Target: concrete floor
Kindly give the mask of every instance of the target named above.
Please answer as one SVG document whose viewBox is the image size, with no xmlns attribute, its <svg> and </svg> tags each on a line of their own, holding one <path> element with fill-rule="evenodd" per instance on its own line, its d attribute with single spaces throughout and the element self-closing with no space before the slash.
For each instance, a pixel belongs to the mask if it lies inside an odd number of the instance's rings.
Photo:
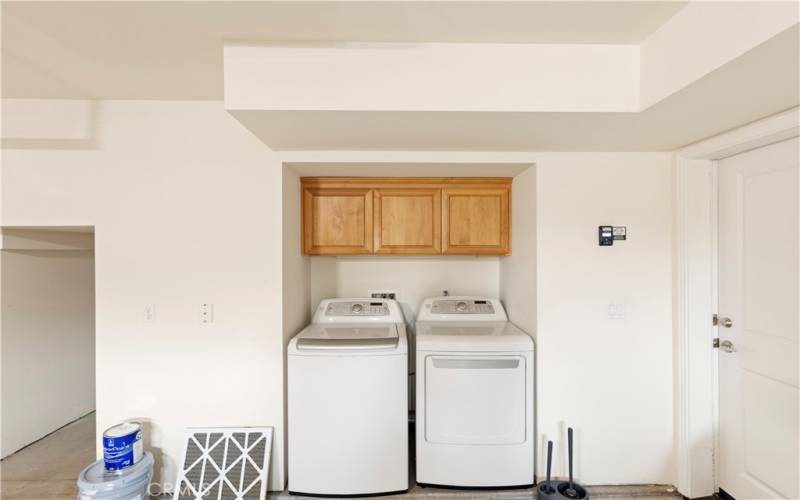
<svg viewBox="0 0 800 500">
<path fill-rule="evenodd" d="M 383 500 L 396 498 L 406 500 L 444 500 L 448 499 L 465 500 L 537 500 L 536 488 L 508 490 L 459 490 L 427 487 L 425 488 L 415 485 L 408 493 L 400 495 L 376 497 Z M 588 494 L 591 499 L 615 500 L 684 500 L 682 496 L 666 485 L 626 485 L 622 486 L 587 486 Z M 270 495 L 272 499 L 290 500 L 306 498 L 314 498 L 287 494 L 287 492 L 281 492 Z"/>
<path fill-rule="evenodd" d="M 76 479 L 81 470 L 95 459 L 95 418 L 92 414 L 67 426 L 5 459 L 0 462 L 0 497 L 4 500 L 32 499 L 49 500 L 75 500 L 77 494 Z M 470 500 L 532 500 L 537 498 L 535 489 L 477 491 L 414 487 L 407 494 L 385 497 L 380 499 L 400 499 L 443 500 L 447 499 Z M 588 487 L 590 497 L 614 500 L 682 500 L 682 496 L 669 487 L 662 485 L 632 485 L 628 486 L 598 486 Z M 271 499 L 299 499 L 304 497 L 290 495 L 286 492 L 269 494 Z"/>
<path fill-rule="evenodd" d="M 64 499 L 75 500 L 77 493 L 76 480 L 81 470 L 95 460 L 95 421 L 94 414 L 90 414 L 17 452 L 0 462 L 0 496 L 3 500 L 30 499 Z"/>
</svg>

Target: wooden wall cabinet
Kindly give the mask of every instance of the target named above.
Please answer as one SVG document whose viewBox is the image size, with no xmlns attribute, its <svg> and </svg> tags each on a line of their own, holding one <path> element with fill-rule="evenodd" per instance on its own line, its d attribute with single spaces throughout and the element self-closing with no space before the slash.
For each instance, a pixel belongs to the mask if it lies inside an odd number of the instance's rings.
<svg viewBox="0 0 800 500">
<path fill-rule="evenodd" d="M 303 252 L 308 255 L 352 255 L 375 254 L 415 255 L 507 255 L 511 252 L 510 213 L 511 178 L 323 178 L 303 177 L 301 181 L 303 205 Z"/>
<path fill-rule="evenodd" d="M 303 192 L 303 246 L 305 254 L 316 255 L 352 255 L 373 253 L 373 198 L 371 189 L 335 188 L 305 188 Z"/>
<path fill-rule="evenodd" d="M 441 254 L 441 189 L 382 189 L 374 189 L 374 251 L 378 254 Z"/>
<path fill-rule="evenodd" d="M 443 254 L 490 255 L 505 255 L 510 253 L 510 205 L 509 201 L 510 188 L 443 188 Z"/>
</svg>

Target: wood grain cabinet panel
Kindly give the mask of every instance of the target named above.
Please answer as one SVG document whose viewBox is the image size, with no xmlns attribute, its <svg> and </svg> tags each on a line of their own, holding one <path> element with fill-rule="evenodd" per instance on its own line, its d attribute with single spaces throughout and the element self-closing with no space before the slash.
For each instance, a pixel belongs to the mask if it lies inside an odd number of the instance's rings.
<svg viewBox="0 0 800 500">
<path fill-rule="evenodd" d="M 471 188 L 443 188 L 443 253 L 448 254 L 474 255 L 481 254 L 504 255 L 510 253 L 510 188 Z"/>
<path fill-rule="evenodd" d="M 411 254 L 416 255 L 509 255 L 511 250 L 510 210 L 511 178 L 469 178 L 395 177 L 387 178 L 351 177 L 303 177 L 301 181 L 303 211 L 302 224 L 303 252 L 307 255 Z"/>
<path fill-rule="evenodd" d="M 407 189 L 375 189 L 374 194 L 374 252 L 380 254 L 441 254 L 441 189 L 419 189 L 409 188 Z"/>
<path fill-rule="evenodd" d="M 304 253 L 314 255 L 348 255 L 372 253 L 373 243 L 373 208 L 372 189 L 367 189 L 305 188 L 303 192 L 303 243 Z"/>
</svg>

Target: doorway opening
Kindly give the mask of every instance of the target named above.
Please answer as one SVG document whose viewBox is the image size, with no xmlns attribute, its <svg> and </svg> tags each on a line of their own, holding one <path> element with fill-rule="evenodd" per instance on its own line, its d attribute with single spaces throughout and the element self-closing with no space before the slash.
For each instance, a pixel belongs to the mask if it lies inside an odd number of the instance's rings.
<svg viewBox="0 0 800 500">
<path fill-rule="evenodd" d="M 0 458 L 5 459 L 67 425 L 85 417 L 91 419 L 95 410 L 95 281 L 94 228 L 89 226 L 28 227 L 2 227 L 2 245 L 0 249 L 0 341 L 2 345 L 2 423 L 0 427 Z"/>
</svg>

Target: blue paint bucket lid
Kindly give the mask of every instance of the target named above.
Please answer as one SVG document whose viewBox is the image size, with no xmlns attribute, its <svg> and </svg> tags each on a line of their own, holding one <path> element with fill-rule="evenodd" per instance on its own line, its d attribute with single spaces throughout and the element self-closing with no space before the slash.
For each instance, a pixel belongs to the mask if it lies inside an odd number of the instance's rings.
<svg viewBox="0 0 800 500">
<path fill-rule="evenodd" d="M 99 460 L 88 466 L 80 473 L 77 483 L 80 493 L 85 496 L 103 498 L 127 498 L 117 496 L 137 491 L 143 487 L 146 489 L 152 477 L 152 472 L 154 461 L 153 455 L 149 452 L 145 452 L 141 460 L 134 465 L 120 471 L 107 471 L 103 460 Z"/>
</svg>

